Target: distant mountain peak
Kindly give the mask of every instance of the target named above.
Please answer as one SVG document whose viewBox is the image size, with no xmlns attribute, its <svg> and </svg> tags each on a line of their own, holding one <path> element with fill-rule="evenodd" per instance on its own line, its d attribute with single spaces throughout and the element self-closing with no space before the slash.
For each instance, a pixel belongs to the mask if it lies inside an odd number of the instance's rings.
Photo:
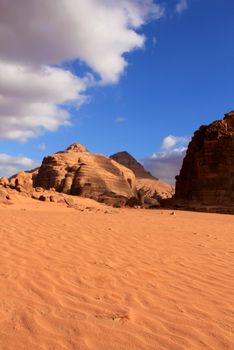
<svg viewBox="0 0 234 350">
<path fill-rule="evenodd" d="M 141 178 L 154 179 L 158 180 L 158 179 L 154 177 L 151 173 L 144 168 L 142 164 L 141 164 L 130 154 L 126 151 L 121 151 L 109 157 L 112 159 L 123 165 L 128 168 L 131 169 L 137 178 Z"/>
</svg>

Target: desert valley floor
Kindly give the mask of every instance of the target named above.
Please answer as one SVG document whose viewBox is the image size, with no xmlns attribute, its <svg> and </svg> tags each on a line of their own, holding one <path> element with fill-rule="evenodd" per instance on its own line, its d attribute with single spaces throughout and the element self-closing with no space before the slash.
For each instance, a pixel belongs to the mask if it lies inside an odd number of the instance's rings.
<svg viewBox="0 0 234 350">
<path fill-rule="evenodd" d="M 234 216 L 186 212 L 179 211 L 174 215 L 170 215 L 170 211 L 162 210 L 111 209 L 88 201 L 87 208 L 83 211 L 66 208 L 53 203 L 43 203 L 23 198 L 11 205 L 0 204 L 0 350 L 7 350 L 181 350 L 185 349 L 228 350 L 234 349 Z"/>
</svg>

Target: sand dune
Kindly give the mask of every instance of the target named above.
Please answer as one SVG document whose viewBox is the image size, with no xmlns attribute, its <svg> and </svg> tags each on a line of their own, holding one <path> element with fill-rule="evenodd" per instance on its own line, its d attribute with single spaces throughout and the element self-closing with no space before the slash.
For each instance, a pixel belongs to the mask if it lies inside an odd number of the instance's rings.
<svg viewBox="0 0 234 350">
<path fill-rule="evenodd" d="M 213 350 L 234 349 L 234 283 L 233 279 L 234 265 L 234 216 L 183 212 L 179 212 L 174 217 L 167 211 L 154 211 L 122 209 L 113 211 L 93 210 L 78 211 L 53 204 L 23 199 L 12 206 L 0 206 L 0 297 L 0 350 L 7 350 L 71 350 L 166 350 L 200 349 Z"/>
</svg>

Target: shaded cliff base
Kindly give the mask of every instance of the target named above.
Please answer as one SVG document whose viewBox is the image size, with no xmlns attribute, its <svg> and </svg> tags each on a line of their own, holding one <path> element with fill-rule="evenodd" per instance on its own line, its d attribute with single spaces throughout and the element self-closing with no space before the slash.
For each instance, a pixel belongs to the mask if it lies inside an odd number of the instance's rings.
<svg viewBox="0 0 234 350">
<path fill-rule="evenodd" d="M 109 213 L 115 212 L 119 208 L 130 207 L 136 209 L 159 209 L 157 210 L 167 209 L 173 211 L 191 211 L 209 213 L 234 214 L 234 205 L 232 206 L 203 205 L 196 201 L 191 201 L 179 200 L 174 198 L 164 199 L 159 201 L 154 199 L 146 199 L 144 204 L 142 206 L 139 200 L 133 197 L 126 201 L 123 197 L 124 205 L 119 202 L 119 198 L 117 198 L 117 202 L 113 205 L 113 203 L 101 203 L 89 198 L 78 196 L 73 196 L 62 193 L 59 193 L 54 190 L 46 190 L 42 188 L 34 188 L 32 191 L 28 192 L 22 187 L 18 185 L 17 189 L 6 186 L 0 183 L 0 204 L 7 206 L 14 204 L 26 199 L 30 201 L 33 200 L 56 204 L 60 207 L 65 207 L 75 209 L 82 212 L 91 211 Z M 27 178 L 29 174 L 21 173 L 22 176 Z"/>
<path fill-rule="evenodd" d="M 161 208 L 175 210 L 191 211 L 198 212 L 211 213 L 230 214 L 234 214 L 234 205 L 226 205 L 228 206 L 220 205 L 213 205 L 203 204 L 198 201 L 186 200 L 179 199 L 173 198 L 169 198 L 171 199 L 166 199 L 161 201 Z"/>
<path fill-rule="evenodd" d="M 0 178 L 0 203 L 12 205 L 12 201 L 19 199 L 22 197 L 39 201 L 55 203 L 79 210 L 85 209 L 82 203 L 86 200 L 90 201 L 90 205 L 101 206 L 99 207 L 108 209 L 115 208 L 131 207 L 136 208 L 160 208 L 160 200 L 153 198 L 146 198 L 142 199 L 138 193 L 136 192 L 135 196 L 131 196 L 128 198 L 112 192 L 105 192 L 98 198 L 94 196 L 94 199 L 89 197 L 84 196 L 72 195 L 57 191 L 53 188 L 49 189 L 45 189 L 41 187 L 33 187 L 33 177 L 38 170 L 34 170 L 33 172 L 21 172 L 10 179 L 4 178 Z"/>
<path fill-rule="evenodd" d="M 91 211 L 98 212 L 102 212 L 107 214 L 116 212 L 116 209 L 104 204 L 98 203 L 97 201 L 87 198 L 70 196 L 62 193 L 58 193 L 52 190 L 44 190 L 37 187 L 31 196 L 27 193 L 17 191 L 8 187 L 0 186 L 0 204 L 3 208 L 12 207 L 13 208 L 24 203 L 36 208 L 40 208 L 42 206 L 48 207 L 48 204 L 55 208 L 65 208 L 74 209 L 81 212 L 87 212 Z"/>
</svg>

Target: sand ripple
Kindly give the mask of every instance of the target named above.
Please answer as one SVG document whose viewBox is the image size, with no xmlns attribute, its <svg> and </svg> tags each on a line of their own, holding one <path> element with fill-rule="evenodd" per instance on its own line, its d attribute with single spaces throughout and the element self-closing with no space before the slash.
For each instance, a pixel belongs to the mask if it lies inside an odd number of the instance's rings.
<svg viewBox="0 0 234 350">
<path fill-rule="evenodd" d="M 234 349 L 234 283 L 233 279 L 234 265 L 234 216 L 228 216 L 180 212 L 175 216 L 170 216 L 169 212 L 125 210 L 110 214 L 102 212 L 81 212 L 45 204 L 37 209 L 25 204 L 24 209 L 14 206 L 1 208 L 0 233 L 0 247 L 1 251 L 0 264 L 0 350 L 21 350 L 25 349 L 42 350 L 129 350 L 177 350 L 198 349 L 215 350 Z"/>
</svg>

